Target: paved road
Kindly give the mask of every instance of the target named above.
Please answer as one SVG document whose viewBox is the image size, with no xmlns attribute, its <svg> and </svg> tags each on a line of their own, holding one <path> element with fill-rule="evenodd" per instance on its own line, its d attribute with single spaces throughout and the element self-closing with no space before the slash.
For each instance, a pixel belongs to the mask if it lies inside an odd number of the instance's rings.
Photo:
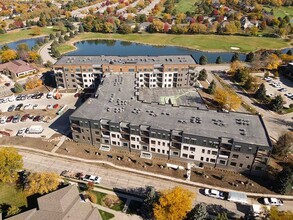
<svg viewBox="0 0 293 220">
<path fill-rule="evenodd" d="M 26 168 L 35 171 L 52 171 L 60 174 L 64 170 L 69 170 L 75 172 L 81 172 L 90 174 L 94 175 L 98 175 L 102 177 L 102 181 L 101 185 L 108 188 L 131 189 L 136 189 L 141 187 L 150 186 L 154 186 L 158 190 L 166 189 L 171 188 L 175 186 L 182 186 L 189 189 L 197 194 L 194 203 L 200 202 L 204 202 L 210 204 L 220 205 L 229 210 L 235 212 L 239 216 L 243 216 L 246 211 L 247 213 L 248 206 L 239 206 L 234 203 L 226 201 L 219 200 L 208 197 L 202 195 L 198 188 L 165 180 L 160 179 L 147 176 L 144 176 L 132 173 L 105 167 L 79 162 L 74 161 L 56 157 L 48 156 L 43 155 L 45 154 L 31 153 L 21 151 L 20 153 L 23 155 L 24 164 Z M 282 209 L 287 210 L 293 210 L 293 201 L 285 201 Z M 256 204 L 257 200 L 249 199 L 250 204 Z"/>
<path fill-rule="evenodd" d="M 49 61 L 53 63 L 54 65 L 57 61 L 57 60 L 51 56 L 49 50 L 50 52 L 50 49 L 52 42 L 50 42 L 42 46 L 38 53 L 39 53 L 42 59 L 44 64 L 48 62 Z"/>
<path fill-rule="evenodd" d="M 147 7 L 143 9 L 139 12 L 136 14 L 142 14 L 149 15 L 152 10 L 155 6 L 156 5 L 162 0 L 153 0 Z"/>
</svg>

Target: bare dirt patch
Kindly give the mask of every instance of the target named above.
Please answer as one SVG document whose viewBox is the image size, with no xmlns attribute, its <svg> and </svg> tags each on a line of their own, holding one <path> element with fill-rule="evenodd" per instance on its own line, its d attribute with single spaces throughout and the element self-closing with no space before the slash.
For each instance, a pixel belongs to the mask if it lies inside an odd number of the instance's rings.
<svg viewBox="0 0 293 220">
<path fill-rule="evenodd" d="M 16 137 L 1 137 L 0 140 L 0 145 L 3 145 L 7 146 L 12 145 L 28 147 L 32 148 L 39 149 L 47 151 L 51 151 L 54 147 L 56 143 L 57 142 L 49 142 L 45 140 L 38 138 L 19 137 L 15 136 Z"/>
</svg>

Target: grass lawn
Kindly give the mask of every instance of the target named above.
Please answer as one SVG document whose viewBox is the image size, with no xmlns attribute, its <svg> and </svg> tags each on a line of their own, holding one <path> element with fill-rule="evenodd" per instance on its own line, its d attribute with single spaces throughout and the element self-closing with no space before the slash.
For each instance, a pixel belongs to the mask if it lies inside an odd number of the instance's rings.
<svg viewBox="0 0 293 220">
<path fill-rule="evenodd" d="M 101 216 L 103 220 L 108 220 L 113 218 L 115 216 L 111 213 L 105 212 L 106 211 L 99 210 Z"/>
<path fill-rule="evenodd" d="M 282 17 L 282 18 L 287 15 L 292 19 L 293 13 L 293 7 L 291 6 L 287 6 L 289 7 L 262 7 L 267 11 L 271 11 L 272 8 L 274 11 L 274 16 L 278 17 Z M 292 24 L 292 21 L 291 22 Z"/>
<path fill-rule="evenodd" d="M 63 45 L 59 45 L 57 48 L 58 51 L 62 54 L 67 53 L 67 52 L 75 50 L 75 47 L 73 45 L 65 44 L 61 44 Z"/>
<path fill-rule="evenodd" d="M 118 211 L 122 211 L 126 202 L 126 198 L 120 198 L 120 199 L 119 203 L 115 204 L 110 208 L 112 209 Z M 107 194 L 101 192 L 95 191 L 92 192 L 96 195 L 97 199 L 97 204 L 105 206 L 102 201 L 103 201 L 104 197 L 108 196 L 107 195 Z M 109 208 L 111 207 L 107 207 Z"/>
<path fill-rule="evenodd" d="M 230 47 L 239 47 L 241 52 L 246 52 L 255 51 L 259 49 L 279 49 L 287 47 L 290 47 L 290 43 L 282 39 L 270 38 L 255 37 L 233 36 L 211 35 L 183 35 L 161 34 L 129 34 L 125 35 L 119 34 L 112 34 L 94 33 L 90 32 L 81 34 L 74 38 L 74 41 L 94 39 L 114 39 L 119 40 L 130 41 L 140 43 L 144 43 L 154 45 L 167 45 L 178 46 L 207 51 L 232 51 Z"/>
<path fill-rule="evenodd" d="M 184 12 L 188 11 L 192 12 L 195 8 L 194 4 L 200 0 L 180 0 L 178 1 L 180 2 L 175 4 L 175 8 L 177 12 L 182 12 L 186 13 Z"/>
<path fill-rule="evenodd" d="M 18 190 L 12 185 L 11 185 L 0 183 L 0 205 L 4 204 L 18 206 L 16 207 L 26 206 L 27 204 L 26 196 L 23 192 Z"/>
<path fill-rule="evenodd" d="M 0 44 L 3 44 L 20 40 L 24 39 L 28 39 L 34 37 L 42 36 L 47 35 L 54 32 L 54 28 L 50 28 L 45 27 L 41 28 L 41 35 L 35 36 L 32 35 L 32 31 L 31 29 L 23 30 L 15 30 L 4 34 L 0 34 Z"/>
</svg>

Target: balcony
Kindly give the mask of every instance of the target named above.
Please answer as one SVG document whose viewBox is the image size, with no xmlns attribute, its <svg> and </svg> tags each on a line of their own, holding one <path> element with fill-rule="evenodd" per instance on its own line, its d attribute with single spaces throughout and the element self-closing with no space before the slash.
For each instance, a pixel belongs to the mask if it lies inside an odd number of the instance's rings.
<svg viewBox="0 0 293 220">
<path fill-rule="evenodd" d="M 142 132 L 141 130 L 140 135 L 145 137 L 149 137 L 149 132 L 143 131 Z"/>
</svg>

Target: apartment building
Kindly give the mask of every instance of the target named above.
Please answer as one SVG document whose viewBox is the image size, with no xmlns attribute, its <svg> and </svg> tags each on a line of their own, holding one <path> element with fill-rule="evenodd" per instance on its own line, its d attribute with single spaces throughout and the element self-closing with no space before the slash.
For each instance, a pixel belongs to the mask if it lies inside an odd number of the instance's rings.
<svg viewBox="0 0 293 220">
<path fill-rule="evenodd" d="M 181 56 L 99 56 L 63 56 L 54 66 L 56 80 L 58 88 L 75 89 L 82 89 L 87 88 L 95 89 L 99 83 L 103 75 L 113 73 L 131 73 L 135 75 L 136 79 L 136 83 L 139 87 L 156 88 L 188 87 L 194 85 L 196 80 L 197 72 L 195 71 L 196 63 L 192 56 L 179 55 Z"/>
<path fill-rule="evenodd" d="M 118 148 L 137 153 L 143 157 L 150 158 L 158 156 L 186 161 L 201 166 L 207 166 L 238 171 L 257 175 L 263 173 L 268 162 L 272 146 L 262 118 L 256 115 L 233 112 L 219 112 L 211 110 L 202 110 L 194 107 L 163 105 L 156 103 L 146 103 L 137 99 L 140 89 L 135 74 L 127 73 L 111 73 L 103 77 L 94 98 L 90 98 L 73 113 L 70 118 L 73 139 L 77 142 L 96 146 L 100 149 Z"/>
</svg>

